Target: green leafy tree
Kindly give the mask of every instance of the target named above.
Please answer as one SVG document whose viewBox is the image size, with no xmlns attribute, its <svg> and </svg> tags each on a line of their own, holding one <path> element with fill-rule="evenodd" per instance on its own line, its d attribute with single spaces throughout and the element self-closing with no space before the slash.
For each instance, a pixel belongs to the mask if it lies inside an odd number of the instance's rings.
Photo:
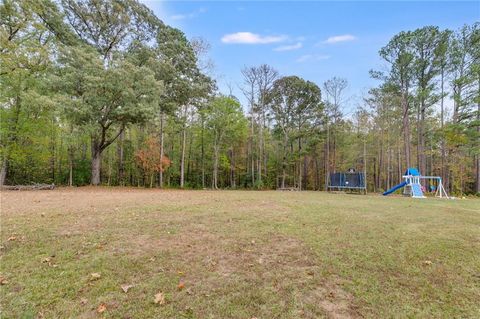
<svg viewBox="0 0 480 319">
<path fill-rule="evenodd" d="M 226 148 L 227 144 L 231 146 L 238 141 L 245 137 L 247 126 L 247 121 L 243 113 L 240 103 L 236 100 L 229 97 L 221 96 L 213 99 L 204 110 L 206 127 L 211 136 L 213 149 L 212 189 L 218 189 L 218 172 L 219 168 L 220 152 Z"/>
<path fill-rule="evenodd" d="M 207 76 L 202 73 L 198 66 L 199 61 L 194 47 L 186 38 L 182 31 L 176 29 L 167 27 L 161 29 L 157 37 L 157 48 L 159 56 L 158 60 L 157 77 L 162 80 L 166 88 L 160 100 L 161 108 L 160 110 L 161 126 L 161 148 L 163 153 L 163 126 L 165 114 L 176 114 L 180 123 L 182 124 L 182 137 L 180 157 L 180 187 L 184 187 L 185 167 L 185 158 L 188 121 L 194 111 L 194 107 L 200 108 L 214 87 L 213 81 Z M 160 176 L 160 184 L 162 187 L 163 179 L 163 175 L 161 171 Z"/>
<path fill-rule="evenodd" d="M 380 78 L 388 81 L 396 86 L 401 97 L 403 128 L 403 133 L 404 155 L 406 166 L 410 168 L 411 162 L 411 143 L 410 120 L 410 113 L 411 109 L 410 102 L 410 93 L 414 79 L 414 55 L 412 52 L 412 36 L 411 32 L 401 32 L 393 37 L 386 46 L 379 51 L 380 56 L 389 63 L 390 69 L 388 74 L 384 75 L 378 72 L 373 72 L 372 75 L 376 78 Z"/>
<path fill-rule="evenodd" d="M 102 58 L 94 51 L 88 48 L 72 47 L 64 50 L 60 59 L 62 65 L 59 80 L 64 95 L 65 111 L 69 119 L 76 125 L 84 127 L 89 131 L 91 137 L 92 169 L 91 183 L 97 186 L 100 182 L 101 156 L 103 151 L 116 140 L 129 124 L 146 122 L 152 116 L 158 97 L 161 93 L 162 87 L 161 83 L 156 80 L 152 71 L 145 67 L 138 67 L 126 60 L 118 61 L 109 68 L 104 68 Z"/>
<path fill-rule="evenodd" d="M 266 99 L 268 105 L 272 114 L 277 129 L 281 132 L 283 148 L 282 157 L 282 174 L 281 187 L 285 188 L 286 174 L 287 176 L 288 157 L 293 155 L 293 142 L 297 139 L 298 145 L 298 159 L 302 154 L 302 139 L 307 135 L 311 128 L 315 126 L 315 122 L 322 118 L 323 106 L 321 102 L 321 92 L 319 87 L 312 82 L 304 80 L 296 76 L 287 76 L 279 79 L 275 81 Z M 301 177 L 299 177 L 299 186 L 301 189 Z M 301 170 L 299 166 L 299 175 L 301 175 Z"/>
<path fill-rule="evenodd" d="M 66 48 L 62 51 L 60 59 L 63 88 L 72 102 L 67 103 L 71 121 L 77 125 L 87 125 L 91 134 L 92 164 L 91 184 L 96 185 L 100 184 L 101 154 L 125 129 L 128 124 L 145 122 L 152 110 L 153 101 L 160 95 L 160 83 L 156 80 L 152 71 L 145 67 L 140 67 L 128 59 L 128 48 L 134 43 L 147 43 L 156 37 L 158 29 L 164 25 L 147 7 L 134 0 L 117 1 L 95 0 L 61 0 L 67 22 L 84 45 Z"/>
<path fill-rule="evenodd" d="M 476 114 L 473 121 L 472 126 L 474 129 L 472 133 L 472 143 L 475 160 L 475 192 L 480 195 L 480 23 L 475 23 L 472 28 L 471 39 L 471 43 L 469 48 L 470 54 L 473 58 L 471 66 L 471 73 L 475 84 L 474 86 L 473 101 L 476 106 Z"/>
<path fill-rule="evenodd" d="M 1 146 L 0 154 L 1 160 L 0 185 L 4 184 L 12 163 L 28 167 L 35 168 L 44 157 L 44 148 L 39 150 L 34 145 L 41 145 L 45 141 L 40 141 L 42 136 L 39 132 L 47 132 L 51 128 L 50 123 L 53 116 L 54 108 L 52 100 L 48 97 L 49 93 L 47 85 L 49 72 L 51 72 L 51 57 L 55 48 L 55 36 L 42 22 L 42 18 L 39 13 L 43 4 L 48 4 L 48 1 L 37 1 L 22 0 L 18 1 L 4 0 L 0 5 L 1 22 L 0 27 L 0 122 Z M 27 164 L 26 159 L 36 157 L 37 161 Z M 29 170 L 27 175 L 34 177 Z"/>
<path fill-rule="evenodd" d="M 438 27 L 428 26 L 415 30 L 412 34 L 412 44 L 414 60 L 414 77 L 416 85 L 417 123 L 417 136 L 418 134 L 417 148 L 418 166 L 421 172 L 428 175 L 426 161 L 426 136 L 425 127 L 426 117 L 431 106 L 435 104 L 440 97 L 436 93 L 436 78 L 440 71 L 441 61 L 441 56 L 439 56 L 439 52 L 442 40 L 441 33 Z"/>
</svg>

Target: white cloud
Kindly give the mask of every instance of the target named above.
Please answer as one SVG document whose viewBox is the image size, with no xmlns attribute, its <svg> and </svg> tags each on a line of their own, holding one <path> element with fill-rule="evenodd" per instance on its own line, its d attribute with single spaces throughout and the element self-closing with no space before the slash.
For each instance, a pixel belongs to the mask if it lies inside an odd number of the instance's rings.
<svg viewBox="0 0 480 319">
<path fill-rule="evenodd" d="M 301 48 L 303 46 L 301 42 L 298 42 L 298 43 L 291 45 L 287 45 L 278 47 L 273 49 L 275 51 L 288 51 L 297 50 Z"/>
<path fill-rule="evenodd" d="M 301 63 L 311 61 L 316 61 L 325 60 L 330 58 L 331 57 L 327 55 L 313 54 L 307 54 L 299 57 L 296 61 L 296 62 Z"/>
<path fill-rule="evenodd" d="M 184 14 L 177 14 L 170 16 L 170 19 L 173 20 L 181 20 L 190 19 L 196 17 L 201 14 L 206 12 L 208 11 L 204 8 L 201 8 L 197 10 L 196 11 Z"/>
<path fill-rule="evenodd" d="M 169 18 L 172 20 L 182 20 L 187 18 L 188 16 L 189 15 L 181 14 L 176 14 L 178 15 L 173 15 Z"/>
<path fill-rule="evenodd" d="M 328 44 L 332 44 L 342 42 L 352 41 L 358 39 L 354 36 L 349 34 L 344 34 L 346 35 L 340 35 L 329 37 L 324 43 Z"/>
<path fill-rule="evenodd" d="M 230 44 L 232 43 L 247 44 L 265 44 L 281 42 L 286 40 L 287 36 L 264 36 L 256 34 L 249 32 L 236 32 L 238 33 L 227 34 L 222 37 L 221 42 Z"/>
</svg>

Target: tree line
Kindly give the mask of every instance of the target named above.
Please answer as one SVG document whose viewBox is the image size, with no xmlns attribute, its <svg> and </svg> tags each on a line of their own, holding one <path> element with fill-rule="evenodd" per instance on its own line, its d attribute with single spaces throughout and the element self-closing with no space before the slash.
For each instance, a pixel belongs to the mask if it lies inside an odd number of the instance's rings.
<svg viewBox="0 0 480 319">
<path fill-rule="evenodd" d="M 346 114 L 348 80 L 335 77 L 320 85 L 296 76 L 284 76 L 267 64 L 241 69 L 244 81 L 240 85 L 247 105 L 242 105 L 236 96 L 219 93 L 215 81 L 209 74 L 209 63 L 205 55 L 209 45 L 200 39 L 189 39 L 179 30 L 166 25 L 147 7 L 135 0 L 4 0 L 0 6 L 1 21 L 0 56 L 1 184 L 54 183 L 60 185 L 126 185 L 151 187 L 276 189 L 293 187 L 299 189 L 322 190 L 326 188 L 329 173 L 354 168 L 367 171 L 368 190 L 381 191 L 398 183 L 406 167 L 417 166 L 424 175 L 441 175 L 448 189 L 455 193 L 480 193 L 480 33 L 478 24 L 467 25 L 456 31 L 444 30 L 431 26 L 397 34 L 378 52 L 385 68 L 371 71 L 371 76 L 378 80 L 378 86 L 371 89 L 352 114 Z"/>
</svg>

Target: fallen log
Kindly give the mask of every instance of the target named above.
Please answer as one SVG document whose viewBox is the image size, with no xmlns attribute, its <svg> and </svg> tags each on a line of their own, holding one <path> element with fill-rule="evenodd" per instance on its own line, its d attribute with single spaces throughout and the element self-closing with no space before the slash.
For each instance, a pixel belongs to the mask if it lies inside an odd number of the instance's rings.
<svg viewBox="0 0 480 319">
<path fill-rule="evenodd" d="M 284 188 L 277 188 L 278 191 L 300 191 L 298 187 L 286 187 Z"/>
<path fill-rule="evenodd" d="M 20 190 L 18 191 L 27 190 L 52 190 L 56 187 L 55 186 L 54 184 L 34 184 L 30 185 L 4 185 L 0 187 L 0 189 L 5 190 Z"/>
</svg>

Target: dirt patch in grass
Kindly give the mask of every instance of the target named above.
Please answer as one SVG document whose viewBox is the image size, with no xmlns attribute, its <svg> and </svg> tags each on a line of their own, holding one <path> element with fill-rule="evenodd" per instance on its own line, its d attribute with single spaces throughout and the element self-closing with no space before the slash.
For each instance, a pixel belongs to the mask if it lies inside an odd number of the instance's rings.
<svg viewBox="0 0 480 319">
<path fill-rule="evenodd" d="M 285 311 L 289 308 L 300 318 L 318 318 L 318 316 L 326 316 L 330 318 L 357 318 L 359 314 L 355 311 L 353 296 L 342 290 L 338 278 L 321 278 L 321 270 L 313 253 L 298 239 L 280 234 L 271 234 L 262 237 L 248 236 L 240 239 L 235 231 L 220 232 L 210 229 L 203 224 L 189 224 L 189 226 L 183 226 L 177 234 L 164 234 L 160 238 L 149 235 L 143 235 L 128 239 L 123 238 L 114 244 L 115 250 L 124 249 L 124 253 L 143 255 L 147 258 L 156 254 L 168 254 L 175 261 L 163 269 L 173 275 L 178 274 L 179 280 L 187 283 L 189 293 L 198 296 L 207 296 L 225 293 L 240 282 L 247 283 L 255 290 L 265 288 L 253 288 L 259 284 L 268 286 L 281 299 L 286 300 Z M 196 313 L 200 317 L 209 315 L 208 308 Z M 299 302 L 292 305 L 287 301 L 296 295 Z"/>
<path fill-rule="evenodd" d="M 328 318 L 337 319 L 359 318 L 360 317 L 354 305 L 354 297 L 352 295 L 341 288 L 340 279 L 336 277 L 332 277 L 329 281 L 324 281 L 322 285 L 309 292 L 305 296 L 305 302 L 308 304 L 313 304 L 318 303 L 327 316 Z M 314 318 L 315 313 L 311 313 L 311 309 L 307 316 L 308 317 Z"/>
</svg>

